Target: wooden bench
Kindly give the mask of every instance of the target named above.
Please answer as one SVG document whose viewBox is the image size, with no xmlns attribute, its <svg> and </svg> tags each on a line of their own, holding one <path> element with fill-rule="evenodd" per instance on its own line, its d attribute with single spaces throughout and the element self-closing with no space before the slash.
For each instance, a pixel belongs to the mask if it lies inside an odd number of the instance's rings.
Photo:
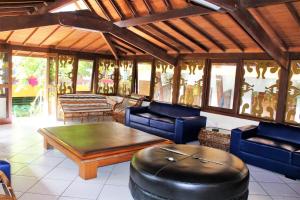
<svg viewBox="0 0 300 200">
<path fill-rule="evenodd" d="M 82 123 L 86 117 L 87 121 L 91 116 L 96 116 L 98 121 L 100 120 L 100 117 L 104 118 L 104 116 L 108 116 L 112 114 L 112 107 L 107 101 L 106 97 L 101 95 L 89 94 L 67 94 L 65 95 L 60 95 L 58 99 L 58 102 L 62 112 L 64 122 L 65 124 L 67 119 L 73 119 L 77 118 L 81 120 Z"/>
</svg>

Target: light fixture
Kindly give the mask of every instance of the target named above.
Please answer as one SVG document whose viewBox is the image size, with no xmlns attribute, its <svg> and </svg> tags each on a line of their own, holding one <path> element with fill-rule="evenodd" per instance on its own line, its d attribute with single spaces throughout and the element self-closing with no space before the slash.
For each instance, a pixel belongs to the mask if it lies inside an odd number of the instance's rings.
<svg viewBox="0 0 300 200">
<path fill-rule="evenodd" d="M 189 2 L 203 6 L 214 10 L 219 10 L 222 8 L 218 6 L 205 0 L 188 0 Z"/>
</svg>

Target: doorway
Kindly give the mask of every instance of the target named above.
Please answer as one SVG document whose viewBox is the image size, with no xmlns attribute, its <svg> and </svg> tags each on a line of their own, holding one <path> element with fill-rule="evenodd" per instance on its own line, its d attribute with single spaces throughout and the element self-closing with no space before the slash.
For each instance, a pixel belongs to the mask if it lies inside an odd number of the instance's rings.
<svg viewBox="0 0 300 200">
<path fill-rule="evenodd" d="M 36 116 L 47 115 L 47 106 L 45 101 L 46 91 L 46 84 L 47 70 L 47 58 L 34 57 L 14 56 L 12 58 L 13 67 L 12 68 L 12 111 L 14 117 L 31 117 Z"/>
</svg>

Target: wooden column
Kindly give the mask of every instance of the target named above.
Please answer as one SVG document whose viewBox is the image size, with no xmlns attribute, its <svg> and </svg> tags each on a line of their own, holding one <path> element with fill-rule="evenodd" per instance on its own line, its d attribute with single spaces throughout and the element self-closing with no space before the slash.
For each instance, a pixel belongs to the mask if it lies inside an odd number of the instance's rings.
<svg viewBox="0 0 300 200">
<path fill-rule="evenodd" d="M 279 86 L 278 90 L 279 90 L 276 115 L 276 122 L 283 123 L 285 120 L 285 114 L 287 99 L 288 86 L 289 78 L 289 74 L 291 66 L 289 61 L 289 65 L 288 69 L 286 69 L 282 67 L 281 68 L 279 80 Z"/>
<path fill-rule="evenodd" d="M 174 68 L 173 85 L 172 102 L 172 104 L 177 104 L 178 102 L 179 93 L 180 85 L 180 74 L 181 70 L 180 63 L 180 56 L 178 56 L 176 62 L 177 63 L 173 66 L 176 68 Z"/>
</svg>

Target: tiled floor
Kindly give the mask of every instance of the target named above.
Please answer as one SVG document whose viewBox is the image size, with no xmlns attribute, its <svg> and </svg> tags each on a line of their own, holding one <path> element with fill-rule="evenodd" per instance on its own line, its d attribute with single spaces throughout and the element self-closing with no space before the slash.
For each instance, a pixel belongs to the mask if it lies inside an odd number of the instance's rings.
<svg viewBox="0 0 300 200">
<path fill-rule="evenodd" d="M 33 120 L 23 119 L 19 119 L 12 125 L 8 125 L 0 126 L 0 157 L 9 159 L 12 165 L 12 175 L 13 187 L 17 195 L 20 200 L 52 200 L 56 199 L 63 200 L 80 200 L 84 199 L 105 200 L 133 200 L 128 189 L 129 166 L 128 162 L 101 168 L 98 171 L 98 178 L 87 181 L 82 180 L 78 175 L 78 170 L 76 165 L 70 160 L 56 150 L 45 151 L 43 148 L 42 138 L 37 132 L 37 128 L 45 126 L 51 126 L 61 124 L 50 119 L 36 118 L 33 124 Z M 295 181 L 288 179 L 281 175 L 270 172 L 253 166 L 249 166 L 251 176 L 249 200 L 300 200 L 300 181 Z"/>
</svg>

